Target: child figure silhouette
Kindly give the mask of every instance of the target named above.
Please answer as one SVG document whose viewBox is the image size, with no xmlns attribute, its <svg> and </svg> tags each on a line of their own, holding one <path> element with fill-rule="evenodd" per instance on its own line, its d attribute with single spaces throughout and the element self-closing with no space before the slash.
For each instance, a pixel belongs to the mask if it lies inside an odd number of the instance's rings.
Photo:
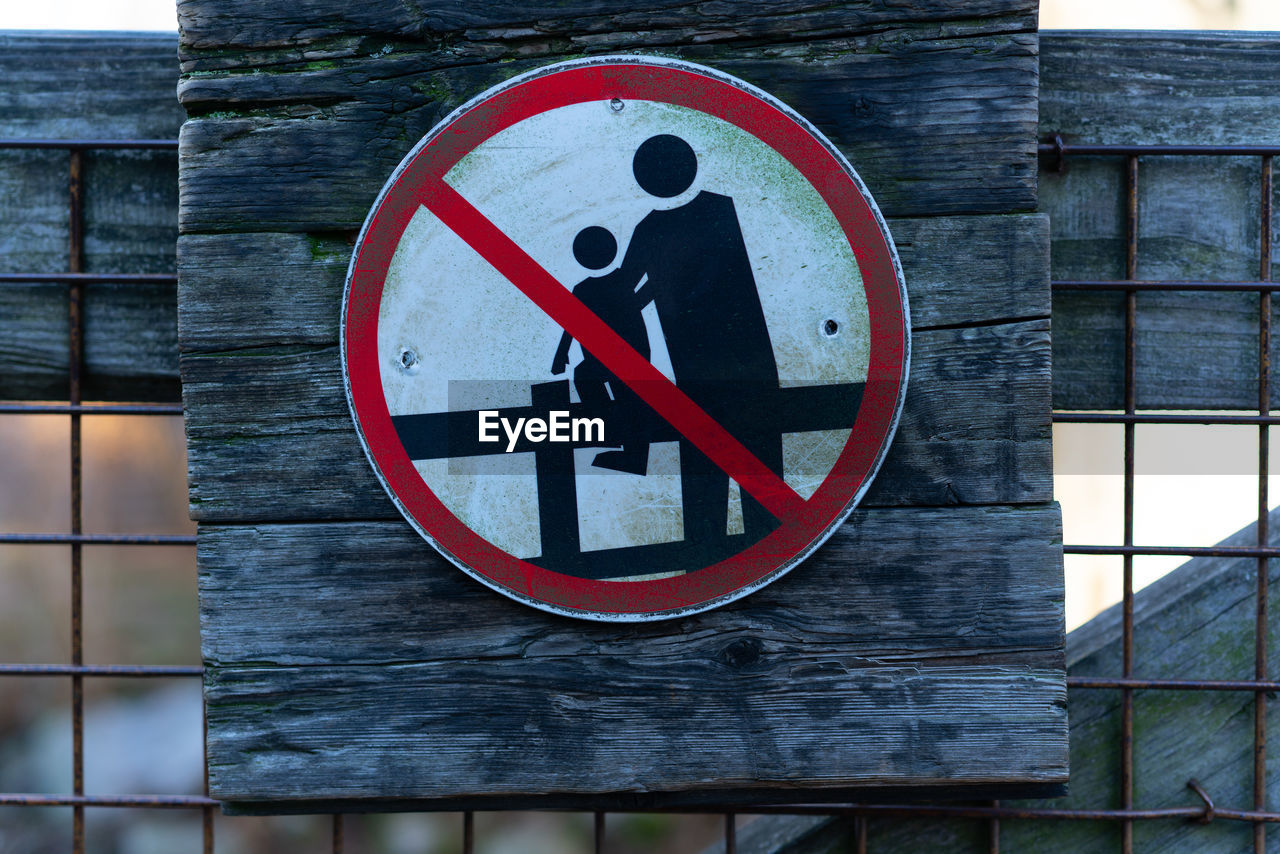
<svg viewBox="0 0 1280 854">
<path fill-rule="evenodd" d="M 627 428 L 641 419 L 646 404 L 584 347 L 584 357 L 574 370 L 573 381 L 582 402 L 596 409 L 609 411 L 613 416 L 606 421 L 606 430 L 621 440 L 621 449 L 598 452 L 593 461 L 593 466 L 643 476 L 647 470 L 649 444 L 639 439 Z M 636 280 L 623 275 L 620 269 L 609 273 L 584 279 L 572 289 L 574 295 L 645 359 L 650 359 L 648 335 L 641 312 L 642 305 L 635 291 Z M 585 268 L 598 271 L 608 266 L 616 259 L 617 243 L 611 232 L 600 226 L 591 226 L 580 231 L 573 241 L 574 258 Z M 552 374 L 562 374 L 568 366 L 568 352 L 573 339 L 567 331 L 562 334 L 552 365 Z"/>
</svg>

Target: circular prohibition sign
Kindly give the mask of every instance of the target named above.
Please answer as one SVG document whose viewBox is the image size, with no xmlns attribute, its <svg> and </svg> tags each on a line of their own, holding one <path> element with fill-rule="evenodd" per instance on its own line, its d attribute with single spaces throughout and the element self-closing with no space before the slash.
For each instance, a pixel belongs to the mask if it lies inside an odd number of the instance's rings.
<svg viewBox="0 0 1280 854">
<path fill-rule="evenodd" d="M 348 270 L 341 325 L 343 374 L 357 433 L 380 481 L 410 524 L 454 565 L 498 592 L 543 610 L 593 620 L 656 620 L 691 614 L 733 601 L 779 578 L 811 554 L 852 512 L 888 452 L 906 393 L 910 336 L 905 284 L 888 229 L 864 185 L 839 151 L 808 122 L 764 91 L 721 72 L 682 61 L 636 56 L 611 56 L 553 64 L 513 78 L 459 107 L 416 145 L 388 180 L 364 224 Z M 549 395 L 571 411 L 595 399 L 645 425 L 607 443 L 585 439 L 560 447 L 532 428 L 539 395 Z M 546 382 L 567 369 L 571 342 L 580 348 L 573 381 Z M 594 494 L 631 496 L 635 518 Z M 523 400 L 490 391 L 522 378 Z M 567 476 L 546 461 L 568 453 Z M 603 467 L 629 473 L 589 479 Z"/>
</svg>

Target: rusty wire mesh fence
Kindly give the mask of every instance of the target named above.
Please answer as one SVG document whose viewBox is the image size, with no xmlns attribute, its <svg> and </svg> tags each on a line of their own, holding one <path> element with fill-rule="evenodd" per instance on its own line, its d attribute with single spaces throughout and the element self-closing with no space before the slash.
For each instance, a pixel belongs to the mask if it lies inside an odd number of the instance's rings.
<svg viewBox="0 0 1280 854">
<path fill-rule="evenodd" d="M 1055 281 L 1055 299 L 1068 299 L 1077 291 L 1117 291 L 1125 295 L 1124 412 L 1056 412 L 1057 423 L 1120 425 L 1124 433 L 1123 542 L 1119 545 L 1066 544 L 1066 554 L 1119 556 L 1123 574 L 1122 671 L 1110 677 L 1070 677 L 1069 691 L 1119 690 L 1122 698 L 1121 750 L 1115 761 L 1121 801 L 1085 809 L 1059 809 L 1050 801 L 1033 808 L 998 804 L 857 804 L 743 808 L 743 814 L 701 815 L 691 825 L 671 816 L 661 828 L 618 836 L 610 830 L 636 816 L 597 813 L 564 818 L 575 830 L 557 839 L 576 839 L 582 851 L 693 850 L 714 841 L 730 852 L 737 850 L 738 826 L 750 815 L 777 813 L 845 818 L 851 850 L 868 851 L 867 822 L 869 817 L 944 818 L 982 821 L 989 851 L 1000 851 L 1001 821 L 1084 820 L 1119 824 L 1121 851 L 1132 851 L 1135 821 L 1235 821 L 1252 823 L 1255 852 L 1267 850 L 1268 824 L 1280 821 L 1280 814 L 1269 809 L 1266 782 L 1268 693 L 1280 690 L 1280 682 L 1268 678 L 1268 561 L 1280 554 L 1268 541 L 1269 426 L 1279 421 L 1271 413 L 1271 295 L 1280 285 L 1271 281 L 1273 160 L 1280 147 L 1074 145 L 1057 138 L 1040 146 L 1047 168 L 1057 168 L 1076 157 L 1122 158 L 1125 165 L 1125 278 L 1117 281 Z M 60 793 L 0 793 L 0 830 L 33 807 L 70 812 L 69 837 L 56 842 L 52 850 L 93 851 L 93 837 L 85 835 L 87 810 L 180 810 L 198 824 L 201 850 L 214 852 L 217 803 L 200 794 L 104 794 L 85 791 L 85 685 L 87 680 L 199 679 L 200 665 L 86 664 L 84 633 L 84 549 L 163 546 L 193 549 L 195 538 L 188 534 L 85 533 L 81 427 L 87 419 L 115 416 L 179 419 L 179 404 L 82 403 L 85 290 L 102 284 L 127 283 L 173 288 L 173 274 L 96 274 L 84 272 L 84 165 L 86 152 L 106 150 L 176 150 L 174 140 L 0 140 L 0 147 L 66 152 L 69 245 L 66 273 L 11 273 L 0 276 L 0 285 L 56 283 L 67 287 L 69 354 L 65 402 L 0 402 L 0 416 L 60 416 L 69 426 L 69 524 L 65 532 L 0 532 L 0 546 L 37 546 L 66 553 L 70 595 L 69 661 L 61 663 L 0 663 L 0 694 L 16 691 L 20 677 L 70 682 L 71 791 Z M 1258 430 L 1257 541 L 1253 547 L 1192 547 L 1175 544 L 1137 544 L 1134 540 L 1134 465 L 1138 424 L 1252 425 Z M 1256 281 L 1155 281 L 1142 279 L 1138 243 L 1140 166 L 1145 159 L 1172 156 L 1257 158 L 1261 203 L 1261 236 Z M 1146 679 L 1134 659 L 1134 558 L 1155 555 L 1235 557 L 1258 561 L 1254 678 L 1246 680 L 1214 680 L 1193 672 L 1176 679 Z M 1257 413 L 1189 415 L 1141 411 L 1137 406 L 1136 329 L 1143 294 L 1152 291 L 1210 291 L 1258 295 Z M 1134 692 L 1139 691 L 1243 691 L 1254 695 L 1252 804 L 1218 804 L 1198 781 L 1187 782 L 1203 802 L 1198 806 L 1152 809 L 1134 802 Z M 485 850 L 488 815 L 464 814 L 433 819 L 455 823 L 452 832 L 423 840 L 419 850 Z M 352 828 L 368 820 L 335 816 L 313 819 L 310 833 L 294 836 L 294 843 L 343 852 Z M 371 846 L 384 837 L 360 830 L 355 847 Z M 526 850 L 546 850 L 530 843 Z"/>
<path fill-rule="evenodd" d="M 86 274 L 84 222 L 86 152 L 112 150 L 149 151 L 176 151 L 176 140 L 0 140 L 0 149 L 65 151 L 67 155 L 67 212 L 68 256 L 66 273 L 10 273 L 0 276 L 0 285 L 51 283 L 66 285 L 68 296 L 67 400 L 63 402 L 0 402 L 0 414 L 25 416 L 64 415 L 69 423 L 69 527 L 59 533 L 1 532 L 0 544 L 61 547 L 69 551 L 70 601 L 70 661 L 66 663 L 0 663 L 0 677 L 69 678 L 71 690 L 72 792 L 60 794 L 0 793 L 0 807 L 70 807 L 72 815 L 71 848 L 77 852 L 85 850 L 85 808 L 113 808 L 200 809 L 208 850 L 212 850 L 213 801 L 207 798 L 176 795 L 93 795 L 85 792 L 85 679 L 200 678 L 202 670 L 199 664 L 180 666 L 111 664 L 85 664 L 84 638 L 84 553 L 86 546 L 195 546 L 195 536 L 166 534 L 104 534 L 84 532 L 82 420 L 100 415 L 181 417 L 181 404 L 82 403 L 85 334 L 84 309 L 86 287 L 103 284 L 129 283 L 171 288 L 177 285 L 175 274 Z"/>
<path fill-rule="evenodd" d="M 1120 689 L 1122 708 L 1119 766 L 1121 808 L 1099 811 L 1099 817 L 1121 821 L 1121 851 L 1133 851 L 1133 821 L 1142 819 L 1177 818 L 1202 820 L 1226 819 L 1252 822 L 1256 853 L 1267 849 L 1267 823 L 1280 821 L 1280 814 L 1267 810 L 1267 700 L 1280 684 L 1268 678 L 1268 561 L 1280 554 L 1269 542 L 1269 426 L 1277 420 L 1270 414 L 1271 380 L 1272 294 L 1278 286 L 1271 281 L 1272 241 L 1273 158 L 1280 148 L 1269 146 L 1068 145 L 1058 136 L 1040 148 L 1051 156 L 1058 171 L 1074 156 L 1124 157 L 1125 277 L 1123 281 L 1053 281 L 1055 297 L 1075 291 L 1119 291 L 1125 294 L 1124 357 L 1124 413 L 1054 413 L 1056 423 L 1122 424 L 1124 432 L 1123 542 L 1120 546 L 1063 545 L 1066 554 L 1121 556 L 1123 563 L 1122 673 L 1114 678 L 1068 677 L 1068 689 Z M 1257 156 L 1260 215 L 1258 277 L 1253 282 L 1157 281 L 1139 279 L 1139 179 L 1141 158 L 1161 156 L 1226 157 Z M 1256 547 L 1193 547 L 1162 544 L 1136 545 L 1134 541 L 1134 489 L 1137 424 L 1257 425 L 1258 432 Z M 1196 673 L 1177 680 L 1141 678 L 1134 665 L 1134 558 L 1146 555 L 1176 555 L 1188 557 L 1243 557 L 1257 560 L 1254 679 L 1243 681 L 1212 680 Z M 1257 415 L 1142 413 L 1137 408 L 1137 322 L 1140 292 L 1210 291 L 1258 294 Z M 1134 691 L 1140 689 L 1176 691 L 1211 690 L 1252 692 L 1254 699 L 1253 758 L 1253 804 L 1221 807 L 1196 779 L 1186 781 L 1204 803 L 1201 810 L 1142 810 L 1134 804 Z"/>
</svg>

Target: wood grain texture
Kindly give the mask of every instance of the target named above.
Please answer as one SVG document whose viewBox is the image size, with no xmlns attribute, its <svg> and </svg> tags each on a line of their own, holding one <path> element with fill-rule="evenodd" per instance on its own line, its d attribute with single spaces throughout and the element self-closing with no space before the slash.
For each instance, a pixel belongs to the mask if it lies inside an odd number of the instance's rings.
<svg viewBox="0 0 1280 854">
<path fill-rule="evenodd" d="M 903 24 L 944 22 L 956 27 L 956 5 L 948 0 L 904 0 L 890 4 L 875 2 L 826 2 L 822 0 L 746 0 L 729 5 L 664 0 L 639 6 L 620 0 L 539 3 L 505 2 L 470 3 L 458 0 L 424 6 L 392 0 L 374 0 L 356 7 L 334 0 L 307 0 L 291 3 L 238 0 L 220 3 L 178 0 L 178 16 L 183 38 L 183 58 L 194 68 L 227 68 L 251 52 L 279 48 L 286 57 L 286 50 L 334 48 L 372 38 L 392 42 L 426 42 L 446 58 L 479 62 L 500 58 L 479 49 L 526 53 L 549 42 L 559 54 L 587 48 L 612 47 L 618 42 L 647 36 L 658 44 L 681 44 L 707 41 L 757 39 L 782 40 L 873 31 Z M 1036 5 L 1032 0 L 977 0 L 964 7 L 968 19 L 1013 18 L 1033 30 Z"/>
<path fill-rule="evenodd" d="M 389 519 L 398 517 L 358 443 L 344 393 L 337 347 L 297 345 L 182 355 L 192 517 L 205 522 L 336 519 Z M 1046 320 L 1001 325 L 927 331 L 914 334 L 912 376 L 897 437 L 864 503 L 869 504 L 993 504 L 1049 501 L 1052 494 L 1048 400 L 1049 338 Z"/>
<path fill-rule="evenodd" d="M 723 666 L 676 660 L 665 667 L 649 654 L 612 672 L 595 660 L 576 657 L 536 662 L 458 662 L 358 668 L 220 668 L 207 675 L 211 795 L 235 801 L 292 799 L 300 792 L 329 799 L 388 798 L 452 798 L 539 793 L 549 807 L 557 795 L 712 790 L 816 789 L 894 783 L 922 786 L 990 783 L 1016 776 L 1030 782 L 1064 782 L 1061 671 L 1012 666 L 1007 668 L 874 666 L 847 672 L 838 666 L 784 667 L 785 681 L 726 673 Z M 1013 728 L 1019 732 L 1018 749 L 1001 750 Z"/>
<path fill-rule="evenodd" d="M 777 583 L 738 603 L 674 622 L 603 625 L 543 614 L 493 593 L 456 569 L 402 521 L 298 524 L 202 525 L 199 550 L 204 654 L 209 665 L 369 665 L 431 661 L 447 649 L 449 657 L 481 660 L 547 656 L 628 660 L 643 651 L 710 661 L 745 637 L 759 658 L 794 660 L 808 656 L 854 655 L 883 664 L 925 660 L 937 665 L 959 657 L 986 656 L 985 663 L 1047 666 L 1060 659 L 1062 599 L 1035 595 L 1060 578 L 1056 507 L 1023 507 L 863 509 L 811 559 Z M 282 611 L 306 620 L 307 632 L 298 632 L 296 622 L 272 619 Z M 838 587 L 838 601 L 817 609 L 814 604 Z M 359 576 L 361 595 L 352 597 L 348 579 Z"/>
<path fill-rule="evenodd" d="M 1039 595 L 1060 579 L 1055 507 L 864 510 L 814 557 L 783 580 L 736 604 L 677 621 L 624 626 L 588 624 L 535 612 L 488 591 L 442 560 L 403 523 L 202 527 L 201 548 L 202 634 L 208 666 L 213 786 L 240 799 L 284 797 L 301 789 L 317 797 L 457 797 L 485 793 L 636 791 L 703 786 L 709 779 L 726 789 L 785 785 L 821 743 L 830 778 L 809 784 L 991 782 L 1010 771 L 1047 783 L 1064 779 L 1061 733 L 1061 599 Z M 1005 745 L 1009 726 L 1021 729 L 1017 757 Z M 577 745 L 574 762 L 552 754 L 568 742 Z M 364 724 L 376 708 L 384 724 L 371 733 Z M 399 765 L 406 773 L 381 778 L 379 770 Z M 348 579 L 359 576 L 362 595 L 352 596 Z"/>
<path fill-rule="evenodd" d="M 1254 144 L 1275 138 L 1280 130 L 1280 118 L 1275 111 L 1274 65 L 1280 57 L 1280 42 L 1274 33 L 1237 33 L 1110 31 L 1105 33 L 1061 31 L 1042 35 L 1042 102 L 1050 112 L 1044 115 L 1063 132 L 1077 136 L 1087 129 L 1094 142 L 1140 142 L 1150 144 Z"/>
<path fill-rule="evenodd" d="M 184 115 L 175 98 L 178 41 L 169 33 L 0 31 L 0 65 L 4 70 L 5 88 L 4 135 L 23 138 L 110 137 L 143 138 L 172 138 Z"/>
<path fill-rule="evenodd" d="M 628 53 L 644 48 L 665 56 L 687 51 L 690 61 L 700 56 L 732 59 L 737 52 L 724 47 L 770 47 L 763 55 L 780 58 L 807 56 L 805 42 L 815 42 L 828 55 L 852 48 L 893 53 L 915 42 L 1034 33 L 1034 23 L 1025 15 L 928 22 L 887 23 L 871 27 L 855 27 L 847 4 L 827 4 L 821 14 L 842 24 L 810 33 L 778 30 L 771 39 L 746 39 L 741 30 L 764 24 L 784 25 L 785 16 L 762 16 L 696 39 L 668 40 L 669 32 L 619 30 L 614 16 L 605 32 L 587 32 L 581 28 L 597 26 L 599 22 L 565 21 L 569 41 L 583 40 L 582 50 L 566 50 L 563 40 L 539 38 L 535 31 L 512 39 L 513 31 L 469 30 L 458 37 L 456 46 L 423 51 L 421 44 L 385 43 L 371 51 L 369 42 L 346 40 L 332 47 L 285 50 L 277 56 L 265 56 L 261 50 L 249 54 L 188 52 L 178 92 L 181 102 L 194 117 L 215 111 L 215 118 L 230 118 L 229 110 L 262 112 L 289 106 L 323 106 L 364 99 L 384 106 L 388 95 L 452 94 L 448 76 L 430 76 L 435 72 L 476 66 L 550 61 L 569 55 Z M 703 6 L 704 11 L 725 11 L 737 8 Z"/>
<path fill-rule="evenodd" d="M 1111 33 L 1104 36 L 1064 33 L 1042 37 L 1041 134 L 1060 133 L 1070 142 L 1170 144 L 1270 144 L 1280 137 L 1280 99 L 1270 70 L 1280 58 L 1280 39 L 1263 34 L 1187 34 Z M 1139 169 L 1138 278 L 1145 279 L 1253 281 L 1259 277 L 1261 170 L 1259 158 L 1143 157 Z M 1250 294 L 1144 293 L 1138 297 L 1137 346 L 1137 404 L 1143 408 L 1256 409 L 1258 297 Z M 1123 158 L 1071 158 L 1065 175 L 1041 174 L 1041 207 L 1052 219 L 1053 279 L 1119 279 L 1124 277 Z M 1123 408 L 1123 295 L 1070 293 L 1055 298 L 1054 403 L 1059 409 Z M 1280 389 L 1275 389 L 1271 403 L 1280 403 Z M 1280 261 L 1270 273 L 1280 279 Z"/>
<path fill-rule="evenodd" d="M 184 351 L 214 352 L 253 347 L 336 343 L 343 286 L 355 238 L 354 232 L 324 233 L 187 234 L 178 239 L 178 253 L 183 272 L 180 294 L 179 343 Z M 915 330 L 1043 318 L 1050 316 L 1047 271 L 1049 222 L 1042 214 L 990 216 L 963 216 L 893 219 L 888 222 L 909 288 L 912 325 Z M 942 251 L 949 246 L 961 251 Z"/>
<path fill-rule="evenodd" d="M 1030 210 L 1035 204 L 1036 37 L 1033 33 L 891 40 L 873 37 L 761 47 L 736 45 L 672 48 L 668 53 L 708 64 L 764 87 L 813 122 L 848 156 L 887 216 Z M 230 104 L 231 108 L 192 118 L 183 126 L 180 225 L 183 232 L 352 230 L 359 227 L 383 182 L 413 145 L 457 105 L 487 88 L 547 61 L 538 59 L 410 72 L 385 57 L 360 60 L 334 91 L 314 102 L 285 106 Z M 295 81 L 279 73 L 277 86 L 310 93 L 306 71 Z"/>
<path fill-rule="evenodd" d="M 177 79 L 176 40 L 170 35 L 38 34 L 0 33 L 0 76 L 5 80 L 5 109 L 0 118 L 0 138 L 176 138 L 183 114 L 172 94 Z M 177 210 L 177 157 L 171 152 L 102 151 L 85 153 L 85 271 L 100 273 L 173 273 Z M 85 301 L 85 399 L 177 400 L 179 394 L 176 353 L 176 299 L 172 286 L 90 285 Z M 54 273 L 68 270 L 68 155 L 63 151 L 0 150 L 0 273 Z M 67 289 L 59 285 L 0 285 L 0 316 L 6 320 L 6 334 L 0 341 L 0 399 L 43 399 L 67 397 Z"/>
</svg>

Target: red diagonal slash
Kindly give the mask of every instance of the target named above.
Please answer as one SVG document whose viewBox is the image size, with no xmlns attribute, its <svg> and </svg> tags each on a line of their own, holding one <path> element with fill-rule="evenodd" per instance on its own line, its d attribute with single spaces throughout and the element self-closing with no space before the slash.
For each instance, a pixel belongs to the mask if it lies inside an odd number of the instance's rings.
<svg viewBox="0 0 1280 854">
<path fill-rule="evenodd" d="M 434 179 L 421 190 L 420 200 L 429 210 L 618 377 L 633 389 L 645 402 L 783 523 L 799 522 L 805 511 L 805 500 L 597 316 L 501 230 L 442 179 Z"/>
</svg>

